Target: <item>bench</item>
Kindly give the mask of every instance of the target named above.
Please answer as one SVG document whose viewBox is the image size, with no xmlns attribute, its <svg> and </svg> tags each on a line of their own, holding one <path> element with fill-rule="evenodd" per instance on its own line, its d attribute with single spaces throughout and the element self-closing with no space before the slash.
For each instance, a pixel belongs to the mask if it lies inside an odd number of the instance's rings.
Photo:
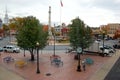
<svg viewBox="0 0 120 80">
<path fill-rule="evenodd" d="M 62 59 L 55 58 L 52 60 L 51 61 L 52 66 L 53 64 L 58 66 L 62 65 L 63 67 L 63 61 L 60 60 Z"/>
<path fill-rule="evenodd" d="M 15 62 L 15 66 L 17 67 L 21 67 L 20 68 L 25 66 L 27 63 L 26 62 L 22 60 L 19 60 Z"/>
<path fill-rule="evenodd" d="M 58 55 L 52 55 L 51 57 L 50 55 L 50 60 L 52 60 L 56 58 L 60 59 L 62 58 Z"/>
<path fill-rule="evenodd" d="M 86 58 L 85 61 L 85 63 L 90 65 L 94 63 L 94 61 L 90 58 Z"/>
<path fill-rule="evenodd" d="M 10 62 L 14 62 L 14 58 L 10 57 L 12 56 L 8 56 L 3 58 L 3 62 L 9 63 Z"/>
</svg>

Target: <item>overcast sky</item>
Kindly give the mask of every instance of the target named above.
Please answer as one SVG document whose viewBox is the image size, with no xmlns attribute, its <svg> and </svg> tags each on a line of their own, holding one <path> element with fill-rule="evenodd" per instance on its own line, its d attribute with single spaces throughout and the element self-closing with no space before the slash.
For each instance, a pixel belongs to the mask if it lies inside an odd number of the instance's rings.
<svg viewBox="0 0 120 80">
<path fill-rule="evenodd" d="M 84 23 L 90 26 L 91 27 L 100 27 L 98 26 L 110 23 L 120 23 L 120 0 L 62 0 L 63 6 L 64 7 L 61 7 L 60 0 L 0 0 L 0 19 L 1 17 L 3 21 L 3 19 L 5 14 L 5 9 L 7 5 L 8 14 L 10 18 L 19 16 L 20 17 L 27 16 L 31 15 L 36 17 L 36 18 L 40 20 L 41 23 L 48 23 L 48 16 L 49 6 L 51 6 L 51 19 L 52 23 L 59 24 L 61 22 L 65 22 L 67 24 L 71 23 L 71 20 L 79 16 L 80 19 L 84 21 Z"/>
</svg>

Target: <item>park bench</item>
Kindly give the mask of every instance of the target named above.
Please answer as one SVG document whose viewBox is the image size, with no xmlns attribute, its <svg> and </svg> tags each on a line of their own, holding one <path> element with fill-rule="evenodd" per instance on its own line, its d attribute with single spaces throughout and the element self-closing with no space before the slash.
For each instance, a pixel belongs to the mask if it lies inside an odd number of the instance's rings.
<svg viewBox="0 0 120 80">
<path fill-rule="evenodd" d="M 51 58 L 50 59 L 52 66 L 53 64 L 58 66 L 63 65 L 63 61 L 61 61 L 61 57 L 58 55 L 53 55 L 49 57 Z"/>
<path fill-rule="evenodd" d="M 55 58 L 61 59 L 62 58 L 58 55 L 52 55 L 51 57 L 50 55 L 50 60 L 53 60 Z"/>
<path fill-rule="evenodd" d="M 22 60 L 19 60 L 15 62 L 15 66 L 17 67 L 21 67 L 20 68 L 25 66 L 27 63 L 26 62 Z"/>
<path fill-rule="evenodd" d="M 10 57 L 12 56 L 8 56 L 3 58 L 3 62 L 9 63 L 10 62 L 14 62 L 14 58 Z"/>
<path fill-rule="evenodd" d="M 85 61 L 85 63 L 90 65 L 94 63 L 93 59 L 90 58 L 86 58 Z"/>
<path fill-rule="evenodd" d="M 53 64 L 58 66 L 63 65 L 63 61 L 60 60 L 62 59 L 55 58 L 52 60 L 51 61 L 52 66 Z"/>
</svg>

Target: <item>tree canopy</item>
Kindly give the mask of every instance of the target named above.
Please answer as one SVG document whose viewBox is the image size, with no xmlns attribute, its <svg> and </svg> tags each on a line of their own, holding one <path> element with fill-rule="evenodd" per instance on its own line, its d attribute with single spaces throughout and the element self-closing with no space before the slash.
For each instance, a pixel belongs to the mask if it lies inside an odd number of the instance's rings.
<svg viewBox="0 0 120 80">
<path fill-rule="evenodd" d="M 69 25 L 70 29 L 69 35 L 71 46 L 75 49 L 79 47 L 81 47 L 83 49 L 89 47 L 89 46 L 92 42 L 92 34 L 91 36 L 92 31 L 90 27 L 85 25 L 83 21 L 78 18 L 76 18 L 72 20 L 72 24 Z"/>
<path fill-rule="evenodd" d="M 33 52 L 36 48 L 36 43 L 39 43 L 39 49 L 42 49 L 46 46 L 48 33 L 49 32 L 43 31 L 43 25 L 39 23 L 39 20 L 32 16 L 27 16 L 29 17 L 19 18 L 18 20 L 18 18 L 13 21 L 16 25 L 17 27 L 18 25 L 16 38 L 17 40 L 18 46 L 22 47 L 21 48 L 29 50 L 31 54 L 31 60 L 34 60 L 34 56 Z"/>
</svg>

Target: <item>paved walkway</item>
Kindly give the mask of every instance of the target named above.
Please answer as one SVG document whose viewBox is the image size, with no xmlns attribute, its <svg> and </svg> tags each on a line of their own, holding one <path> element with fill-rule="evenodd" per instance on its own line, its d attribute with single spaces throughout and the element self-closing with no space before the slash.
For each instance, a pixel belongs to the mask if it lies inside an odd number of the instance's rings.
<svg viewBox="0 0 120 80">
<path fill-rule="evenodd" d="M 106 62 L 100 69 L 100 70 L 97 71 L 90 80 L 99 80 L 97 79 L 101 80 L 105 80 L 104 79 L 107 75 L 108 73 L 114 65 L 116 61 L 117 61 L 120 56 L 120 51 L 118 50 L 115 55 L 114 55 L 107 61 Z"/>
<path fill-rule="evenodd" d="M 119 58 L 114 65 L 107 75 L 104 80 L 120 80 L 120 56 Z"/>
<path fill-rule="evenodd" d="M 50 56 L 53 54 L 50 52 L 48 53 L 44 53 L 40 54 L 40 69 L 41 73 L 40 74 L 36 74 L 36 61 L 33 62 L 29 61 L 30 57 L 30 54 L 28 53 L 26 53 L 26 58 L 25 56 L 24 58 L 22 53 L 18 54 L 10 53 L 3 53 L 0 57 L 0 80 L 104 80 L 104 78 L 107 74 L 108 72 L 111 68 L 119 56 L 120 55 L 118 51 L 115 55 L 114 55 L 111 57 L 105 57 L 90 55 L 81 55 L 81 60 L 82 60 L 89 57 L 90 59 L 91 57 L 94 61 L 94 64 L 92 65 L 87 65 L 86 67 L 86 71 L 83 71 L 83 68 L 81 73 L 76 71 L 78 63 L 78 61 L 76 60 L 74 60 L 74 53 L 68 54 L 64 53 L 60 53 L 58 54 L 63 62 L 64 63 L 63 66 L 59 66 L 51 65 L 50 58 Z M 8 56 L 8 55 L 14 58 L 15 58 L 16 62 L 18 60 L 23 60 L 27 62 L 27 65 L 21 68 L 17 67 L 15 67 L 15 63 L 14 62 L 8 63 L 4 63 L 3 60 L 4 57 Z M 47 74 L 50 74 L 48 77 Z M 35 57 L 36 59 L 36 54 Z"/>
<path fill-rule="evenodd" d="M 13 72 L 7 69 L 2 66 L 0 66 L 0 80 L 25 80 L 25 79 Z"/>
</svg>

